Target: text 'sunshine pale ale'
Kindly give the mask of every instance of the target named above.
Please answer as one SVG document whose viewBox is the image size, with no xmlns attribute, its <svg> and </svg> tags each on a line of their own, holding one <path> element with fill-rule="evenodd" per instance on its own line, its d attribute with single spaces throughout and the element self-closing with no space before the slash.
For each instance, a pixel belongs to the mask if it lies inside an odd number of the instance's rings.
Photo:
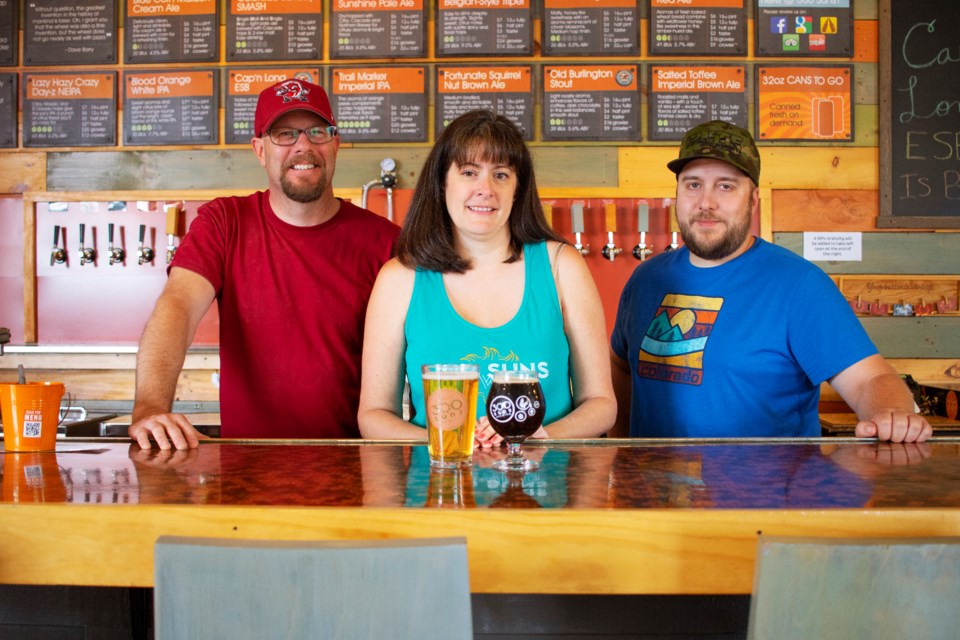
<svg viewBox="0 0 960 640">
<path fill-rule="evenodd" d="M 479 366 L 472 364 L 438 364 L 422 366 L 422 377 L 428 436 L 428 449 L 431 465 L 438 467 L 449 467 L 470 466 L 472 459 L 479 381 Z"/>
</svg>

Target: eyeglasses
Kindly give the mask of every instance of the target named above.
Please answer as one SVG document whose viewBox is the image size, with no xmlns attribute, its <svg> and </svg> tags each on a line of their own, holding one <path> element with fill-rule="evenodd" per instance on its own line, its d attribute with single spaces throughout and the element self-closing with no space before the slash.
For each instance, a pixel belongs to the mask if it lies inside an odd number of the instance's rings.
<svg viewBox="0 0 960 640">
<path fill-rule="evenodd" d="M 329 143 L 337 134 L 338 130 L 337 126 L 329 125 L 327 126 L 317 126 L 306 129 L 301 129 L 285 127 L 275 128 L 268 131 L 268 135 L 273 143 L 282 146 L 289 146 L 296 143 L 301 133 L 305 134 L 310 142 L 314 144 L 322 144 Z"/>
</svg>

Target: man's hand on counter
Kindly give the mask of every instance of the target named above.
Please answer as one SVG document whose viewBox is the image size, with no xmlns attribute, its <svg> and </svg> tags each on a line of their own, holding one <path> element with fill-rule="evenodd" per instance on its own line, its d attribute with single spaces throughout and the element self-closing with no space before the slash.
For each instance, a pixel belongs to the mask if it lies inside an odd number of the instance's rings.
<svg viewBox="0 0 960 640">
<path fill-rule="evenodd" d="M 855 431 L 856 437 L 868 438 L 875 437 L 879 440 L 900 443 L 925 442 L 933 433 L 933 428 L 924 416 L 916 413 L 892 410 L 878 412 L 867 420 L 860 420 L 856 426 Z"/>
<path fill-rule="evenodd" d="M 144 449 L 151 449 L 154 441 L 159 449 L 166 450 L 173 448 L 180 450 L 190 449 L 198 447 L 200 438 L 207 439 L 206 435 L 200 434 L 183 414 L 171 413 L 165 413 L 147 416 L 133 422 L 128 429 L 128 435 L 135 440 Z"/>
</svg>

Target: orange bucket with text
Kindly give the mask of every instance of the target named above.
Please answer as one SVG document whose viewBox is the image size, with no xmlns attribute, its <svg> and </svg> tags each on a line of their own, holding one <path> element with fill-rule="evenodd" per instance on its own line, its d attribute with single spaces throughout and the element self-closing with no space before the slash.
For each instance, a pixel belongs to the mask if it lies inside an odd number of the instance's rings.
<svg viewBox="0 0 960 640">
<path fill-rule="evenodd" d="M 3 423 L 4 449 L 9 452 L 40 451 L 51 451 L 55 449 L 57 430 L 60 419 L 60 404 L 65 391 L 64 383 L 58 382 L 0 383 L 0 415 Z"/>
</svg>

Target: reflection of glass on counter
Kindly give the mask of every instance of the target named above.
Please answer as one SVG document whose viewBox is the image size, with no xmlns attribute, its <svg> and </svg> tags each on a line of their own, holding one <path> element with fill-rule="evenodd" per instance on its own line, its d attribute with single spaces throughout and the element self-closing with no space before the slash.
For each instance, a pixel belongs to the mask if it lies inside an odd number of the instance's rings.
<svg viewBox="0 0 960 640">
<path fill-rule="evenodd" d="M 79 503 L 110 504 L 135 504 L 139 502 L 139 486 L 133 463 L 125 450 L 107 449 L 99 449 L 92 445 L 66 444 L 61 441 L 58 445 L 58 458 L 67 486 L 72 488 L 72 501 Z"/>
</svg>

